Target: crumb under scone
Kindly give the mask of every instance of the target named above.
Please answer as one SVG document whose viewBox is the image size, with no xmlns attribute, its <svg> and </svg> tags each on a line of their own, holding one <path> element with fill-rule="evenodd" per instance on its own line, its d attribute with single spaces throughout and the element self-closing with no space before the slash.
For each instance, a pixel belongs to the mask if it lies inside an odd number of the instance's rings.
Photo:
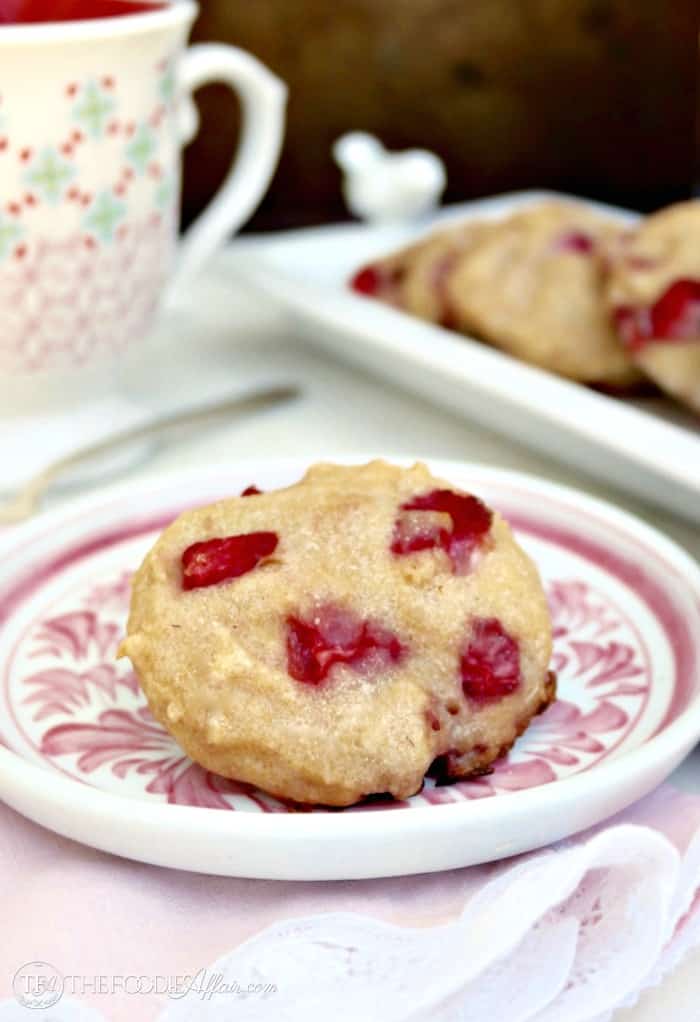
<svg viewBox="0 0 700 1022">
<path fill-rule="evenodd" d="M 131 659 L 153 713 L 194 760 L 218 774 L 251 783 L 275 795 L 300 802 L 343 806 L 380 792 L 404 798 L 417 792 L 435 759 L 450 777 L 466 776 L 483 769 L 507 749 L 532 718 L 555 697 L 550 673 L 551 632 L 547 605 L 536 568 L 514 540 L 505 521 L 475 498 L 433 477 L 422 463 L 405 470 L 376 460 L 364 466 L 315 465 L 298 484 L 281 490 L 225 500 L 181 515 L 159 538 L 134 578 L 128 634 L 119 651 Z"/>
<path fill-rule="evenodd" d="M 609 249 L 615 246 L 621 227 L 574 203 L 550 202 L 528 208 L 508 218 L 460 259 L 447 284 L 452 309 L 456 310 L 459 330 L 481 336 L 497 347 L 528 362 L 577 381 L 623 388 L 638 382 L 641 377 L 610 325 L 603 299 L 603 283 L 607 267 Z"/>
<path fill-rule="evenodd" d="M 612 268 L 607 288 L 607 299 L 612 317 L 622 342 L 630 356 L 659 387 L 700 413 L 700 201 L 687 201 L 667 208 L 645 219 L 618 255 Z"/>
</svg>

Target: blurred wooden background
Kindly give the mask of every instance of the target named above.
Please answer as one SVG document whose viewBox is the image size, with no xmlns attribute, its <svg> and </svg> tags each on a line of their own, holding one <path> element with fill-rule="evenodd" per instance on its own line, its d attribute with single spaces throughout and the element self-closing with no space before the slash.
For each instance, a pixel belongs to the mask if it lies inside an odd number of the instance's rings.
<svg viewBox="0 0 700 1022">
<path fill-rule="evenodd" d="M 525 187 L 551 186 L 645 210 L 689 194 L 695 175 L 699 0 L 266 0 L 202 0 L 193 39 L 232 42 L 254 53 L 289 84 L 290 92 L 288 129 L 282 160 L 270 192 L 249 227 L 263 229 L 318 223 L 344 217 L 338 173 L 329 155 L 333 140 L 349 129 L 370 130 L 392 149 L 423 145 L 439 153 L 448 167 L 448 201 Z M 230 160 L 232 127 L 238 124 L 238 106 L 224 87 L 212 86 L 198 94 L 204 129 L 186 154 L 185 223 L 206 203 Z"/>
</svg>

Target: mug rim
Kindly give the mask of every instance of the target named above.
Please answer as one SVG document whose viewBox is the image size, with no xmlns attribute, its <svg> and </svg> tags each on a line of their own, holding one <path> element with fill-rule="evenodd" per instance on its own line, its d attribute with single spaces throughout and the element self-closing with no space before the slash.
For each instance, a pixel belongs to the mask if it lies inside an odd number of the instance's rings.
<svg viewBox="0 0 700 1022">
<path fill-rule="evenodd" d="M 160 0 L 166 5 L 152 10 L 90 19 L 86 18 L 67 21 L 7 24 L 0 24 L 0 45 L 24 43 L 39 44 L 110 38 L 124 36 L 194 21 L 200 9 L 196 0 Z"/>
</svg>

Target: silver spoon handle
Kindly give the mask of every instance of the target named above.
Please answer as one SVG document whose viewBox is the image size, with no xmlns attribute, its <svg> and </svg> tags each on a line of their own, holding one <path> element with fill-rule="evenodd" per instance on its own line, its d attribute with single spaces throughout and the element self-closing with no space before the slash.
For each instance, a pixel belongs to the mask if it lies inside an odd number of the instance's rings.
<svg viewBox="0 0 700 1022">
<path fill-rule="evenodd" d="M 236 396 L 216 403 L 187 408 L 140 425 L 111 435 L 96 443 L 82 448 L 51 463 L 22 487 L 6 504 L 0 507 L 0 522 L 18 521 L 30 515 L 41 497 L 52 482 L 68 470 L 83 462 L 166 431 L 171 428 L 198 424 L 231 413 L 242 414 L 296 398 L 300 392 L 294 385 L 280 385 Z"/>
</svg>

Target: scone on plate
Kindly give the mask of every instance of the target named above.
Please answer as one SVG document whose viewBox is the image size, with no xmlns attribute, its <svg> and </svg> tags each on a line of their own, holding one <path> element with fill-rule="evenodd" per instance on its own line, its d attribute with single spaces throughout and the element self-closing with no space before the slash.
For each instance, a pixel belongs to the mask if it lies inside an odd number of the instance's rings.
<svg viewBox="0 0 700 1022">
<path fill-rule="evenodd" d="M 667 208 L 645 219 L 618 255 L 611 270 L 607 288 L 607 300 L 611 316 L 626 352 L 659 387 L 700 413 L 700 201 L 687 201 Z"/>
<path fill-rule="evenodd" d="M 251 783 L 275 795 L 300 802 L 345 806 L 377 792 L 403 798 L 418 792 L 432 763 L 450 777 L 463 777 L 486 769 L 554 698 L 554 678 L 549 672 L 551 633 L 547 606 L 536 568 L 515 541 L 506 522 L 475 497 L 433 477 L 422 463 L 406 469 L 375 461 L 363 466 L 316 465 L 298 483 L 283 490 L 228 499 L 181 515 L 160 537 L 135 575 L 128 631 L 120 652 L 131 659 L 153 713 L 192 758 L 215 773 Z"/>
</svg>

